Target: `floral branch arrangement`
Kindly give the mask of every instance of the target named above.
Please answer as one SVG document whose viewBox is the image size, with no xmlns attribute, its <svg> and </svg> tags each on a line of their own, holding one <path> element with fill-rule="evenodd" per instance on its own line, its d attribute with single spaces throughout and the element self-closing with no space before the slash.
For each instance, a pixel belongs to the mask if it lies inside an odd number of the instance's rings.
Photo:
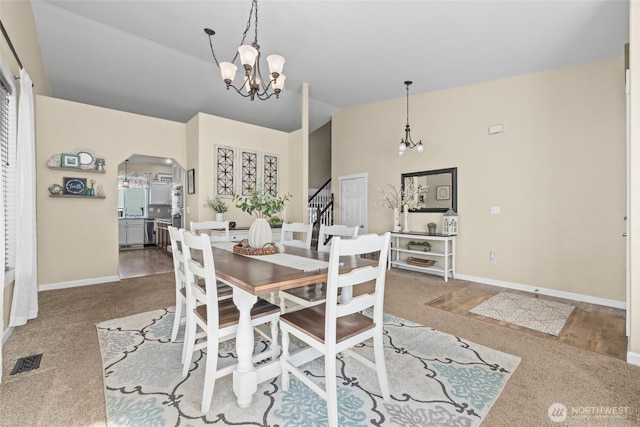
<svg viewBox="0 0 640 427">
<path fill-rule="evenodd" d="M 382 207 L 387 208 L 395 209 L 401 206 L 402 193 L 393 185 L 389 184 L 390 190 L 386 193 L 382 188 L 378 188 L 379 195 L 377 204 Z"/>
<path fill-rule="evenodd" d="M 248 196 L 244 197 L 234 193 L 232 199 L 235 204 L 235 207 L 251 215 L 255 214 L 257 218 L 269 218 L 283 210 L 286 202 L 292 197 L 289 193 L 279 197 L 275 194 L 264 190 L 263 186 L 258 186 L 257 188 L 250 191 Z"/>
<path fill-rule="evenodd" d="M 377 204 L 385 208 L 397 209 L 406 205 L 409 210 L 416 209 L 419 205 L 417 195 L 413 185 L 405 185 L 405 191 L 398 190 L 394 185 L 388 184 L 391 189 L 387 192 L 378 187 L 379 199 Z"/>
<path fill-rule="evenodd" d="M 224 213 L 228 211 L 228 207 L 224 201 L 218 196 L 213 199 L 207 197 L 206 202 L 204 206 L 209 208 L 213 210 L 214 212 L 219 213 Z"/>
</svg>

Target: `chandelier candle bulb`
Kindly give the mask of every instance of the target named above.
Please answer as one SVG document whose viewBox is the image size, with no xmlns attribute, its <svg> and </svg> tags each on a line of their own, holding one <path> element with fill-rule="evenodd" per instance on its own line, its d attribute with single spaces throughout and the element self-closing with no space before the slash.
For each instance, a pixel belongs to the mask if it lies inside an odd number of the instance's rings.
<svg viewBox="0 0 640 427">
<path fill-rule="evenodd" d="M 239 53 L 241 62 L 244 66 L 245 70 L 250 71 L 253 67 L 255 63 L 258 56 L 258 52 L 256 48 L 248 45 L 243 45 L 238 48 Z"/>
<path fill-rule="evenodd" d="M 266 58 L 269 65 L 269 69 L 272 76 L 277 79 L 282 72 L 284 66 L 285 60 L 282 56 L 278 55 L 270 55 Z"/>
<path fill-rule="evenodd" d="M 220 67 L 221 75 L 226 84 L 230 84 L 235 78 L 236 73 L 238 68 L 235 64 L 228 62 L 220 62 Z"/>
</svg>

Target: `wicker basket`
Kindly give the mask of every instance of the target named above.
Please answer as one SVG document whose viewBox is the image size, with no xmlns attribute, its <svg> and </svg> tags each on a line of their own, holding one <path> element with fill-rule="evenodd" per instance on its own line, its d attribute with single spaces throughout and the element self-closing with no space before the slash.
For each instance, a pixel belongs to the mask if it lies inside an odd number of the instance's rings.
<svg viewBox="0 0 640 427">
<path fill-rule="evenodd" d="M 238 253 L 244 255 L 269 255 L 278 253 L 279 251 L 277 247 L 274 243 L 269 243 L 265 244 L 262 248 L 252 248 L 248 246 L 248 241 L 245 239 L 233 246 L 233 252 Z"/>
<path fill-rule="evenodd" d="M 434 265 L 436 261 L 432 260 L 419 258 L 415 257 L 408 257 L 406 260 L 407 264 L 422 267 L 430 267 Z"/>
</svg>

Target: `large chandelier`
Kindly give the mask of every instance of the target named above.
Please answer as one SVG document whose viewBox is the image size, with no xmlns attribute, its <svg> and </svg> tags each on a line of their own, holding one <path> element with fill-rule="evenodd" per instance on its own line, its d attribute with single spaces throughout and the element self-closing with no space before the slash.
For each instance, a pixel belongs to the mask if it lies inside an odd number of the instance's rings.
<svg viewBox="0 0 640 427">
<path fill-rule="evenodd" d="M 402 156 L 408 148 L 411 149 L 415 148 L 418 153 L 422 153 L 424 150 L 421 140 L 414 144 L 410 134 L 409 113 L 409 86 L 414 82 L 410 81 L 405 81 L 404 84 L 406 85 L 407 97 L 407 120 L 405 128 L 405 137 L 401 141 L 399 145 L 399 150 L 398 155 Z"/>
<path fill-rule="evenodd" d="M 282 72 L 285 60 L 281 55 L 269 55 L 267 59 L 270 74 L 268 83 L 262 78 L 260 70 L 260 47 L 258 43 L 258 13 L 257 0 L 252 0 L 251 8 L 248 21 L 239 47 L 233 59 L 229 62 L 219 62 L 213 49 L 212 38 L 216 31 L 205 27 L 204 31 L 208 35 L 212 54 L 216 64 L 220 69 L 222 77 L 228 90 L 232 88 L 243 97 L 249 97 L 252 101 L 257 97 L 263 101 L 275 95 L 277 99 L 283 88 L 286 77 Z M 238 88 L 233 83 L 238 66 L 234 64 L 239 57 L 245 73 L 242 85 Z M 245 44 L 245 39 L 251 26 L 252 18 L 254 19 L 254 26 L 255 34 L 253 43 L 249 45 Z"/>
</svg>

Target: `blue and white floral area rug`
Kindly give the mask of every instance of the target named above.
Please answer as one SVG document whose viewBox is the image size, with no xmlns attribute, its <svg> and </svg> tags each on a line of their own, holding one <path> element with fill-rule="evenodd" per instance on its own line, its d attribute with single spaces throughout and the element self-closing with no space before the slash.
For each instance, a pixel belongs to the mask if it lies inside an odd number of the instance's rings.
<svg viewBox="0 0 640 427">
<path fill-rule="evenodd" d="M 311 426 L 326 426 L 326 407 L 324 401 L 292 376 L 289 391 L 283 391 L 279 377 L 259 385 L 251 407 L 244 409 L 238 408 L 232 389 L 232 375 L 217 380 L 210 411 L 206 414 L 200 413 L 204 368 L 203 352 L 195 352 L 189 374 L 185 379 L 181 375 L 181 342 L 171 343 L 170 337 L 174 314 L 171 307 L 97 324 L 104 369 L 108 425 L 112 427 L 133 426 L 192 426 L 215 425 L 292 427 Z M 391 315 L 385 315 L 385 354 L 392 400 L 386 402 L 381 398 L 376 373 L 349 357 L 340 357 L 338 361 L 339 411 L 340 426 L 476 426 L 480 424 L 520 362 L 518 358 Z M 320 359 L 306 365 L 309 374 L 323 384 L 324 364 Z M 234 340 L 221 345 L 219 354 L 230 362 L 233 358 Z M 370 357 L 372 352 L 370 344 L 356 349 Z M 256 349 L 264 348 L 264 343 L 256 341 Z"/>
</svg>

